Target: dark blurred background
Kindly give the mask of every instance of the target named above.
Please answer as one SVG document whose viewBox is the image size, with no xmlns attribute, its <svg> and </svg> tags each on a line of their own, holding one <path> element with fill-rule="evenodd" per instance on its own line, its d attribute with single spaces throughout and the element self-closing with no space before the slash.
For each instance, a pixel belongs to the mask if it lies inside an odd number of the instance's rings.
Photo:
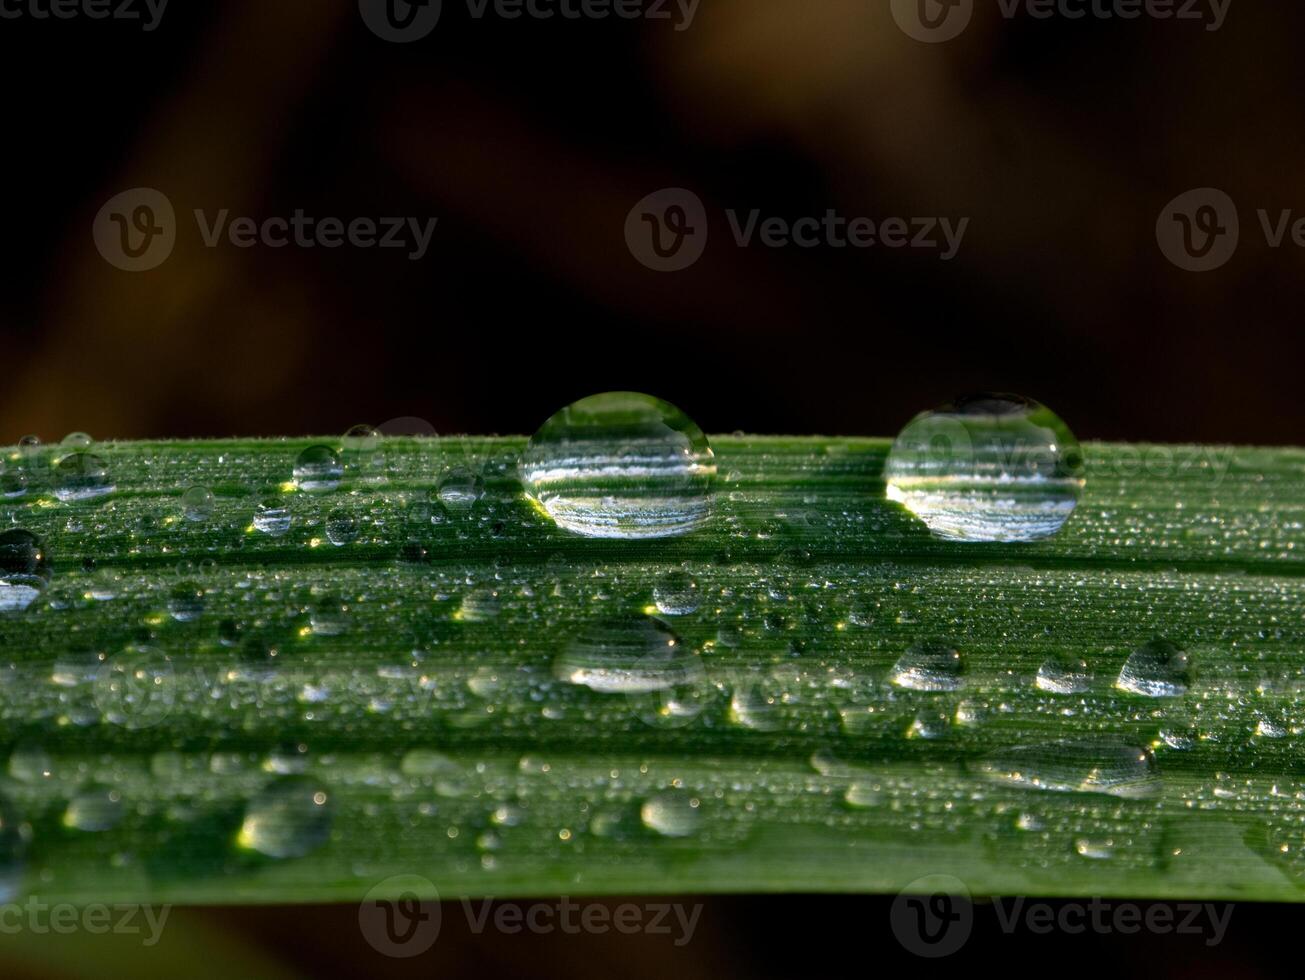
<svg viewBox="0 0 1305 980">
<path fill-rule="evenodd" d="M 1303 250 L 1267 246 L 1255 209 L 1305 216 L 1305 132 L 1300 123 L 1305 6 L 1234 0 L 1218 31 L 1206 20 L 1001 17 L 998 0 L 977 0 L 969 28 L 948 43 L 921 43 L 900 30 L 886 0 L 703 0 L 691 22 L 473 17 L 462 0 L 445 0 L 439 26 L 417 43 L 391 44 L 366 27 L 354 0 L 234 0 L 169 5 L 153 31 L 132 20 L 35 17 L 27 0 L 8 0 L 0 26 L 0 77 L 5 93 L 5 234 L 0 235 L 1 442 L 85 430 L 100 438 L 343 433 L 352 424 L 419 415 L 443 432 L 529 432 L 561 404 L 602 389 L 644 389 L 676 402 L 707 430 L 891 435 L 915 412 L 970 389 L 1016 390 L 1050 403 L 1083 438 L 1300 444 L 1305 402 L 1301 397 Z M 531 969 L 553 975 L 777 976 L 801 971 L 804 949 L 868 968 L 887 963 L 919 970 L 887 930 L 887 899 L 714 899 L 698 941 L 679 951 L 650 940 L 454 938 L 420 968 L 454 976 Z M 1127 974 L 1261 976 L 1275 960 L 1271 931 L 1286 929 L 1294 910 L 1244 908 L 1219 954 L 1194 941 L 1114 937 L 1020 941 L 1020 959 L 1073 956 Z M 967 236 L 953 261 L 923 249 L 735 248 L 722 215 L 727 207 L 777 216 L 969 217 Z M 438 217 L 430 253 L 415 263 L 401 250 L 203 247 L 192 212 L 237 216 Z M 345 909 L 189 913 L 187 920 L 296 974 L 373 967 Z M 668 186 L 694 190 L 712 218 L 703 259 L 680 273 L 654 273 L 635 260 L 623 236 L 627 215 L 643 197 Z M 152 272 L 124 273 L 102 258 L 91 236 L 97 214 L 115 194 L 141 186 L 165 193 L 180 220 L 174 253 Z M 1180 271 L 1157 245 L 1156 221 L 1172 198 L 1200 186 L 1224 190 L 1240 208 L 1241 246 L 1222 269 Z M 965 952 L 1010 963 L 1016 941 L 988 934 Z M 39 956 L 18 971 L 63 975 Z"/>
</svg>

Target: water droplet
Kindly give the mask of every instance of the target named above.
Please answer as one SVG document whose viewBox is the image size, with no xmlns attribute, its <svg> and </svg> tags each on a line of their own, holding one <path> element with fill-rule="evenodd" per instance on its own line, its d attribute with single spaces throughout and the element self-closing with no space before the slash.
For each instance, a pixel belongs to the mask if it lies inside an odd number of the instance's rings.
<svg viewBox="0 0 1305 980">
<path fill-rule="evenodd" d="M 90 832 L 102 832 L 114 828 L 124 816 L 125 808 L 120 792 L 115 789 L 101 785 L 93 785 L 84 788 L 70 801 L 63 815 L 63 825 L 69 828 Z"/>
<path fill-rule="evenodd" d="M 1095 860 L 1105 860 L 1113 857 L 1115 850 L 1114 840 L 1103 838 L 1099 839 L 1093 838 L 1076 838 L 1074 845 L 1075 852 L 1082 857 Z"/>
<path fill-rule="evenodd" d="M 48 753 L 37 744 L 22 744 L 12 750 L 8 763 L 8 772 L 11 777 L 21 782 L 30 783 L 39 782 L 50 777 L 52 770 L 52 761 Z"/>
<path fill-rule="evenodd" d="M 88 452 L 74 452 L 63 457 L 55 464 L 53 476 L 53 493 L 62 502 L 83 502 L 97 499 L 112 493 L 116 488 L 105 460 Z"/>
<path fill-rule="evenodd" d="M 640 811 L 641 820 L 646 827 L 664 836 L 671 837 L 689 837 L 698 830 L 702 819 L 698 800 L 684 791 L 670 791 L 653 797 L 644 802 Z"/>
<path fill-rule="evenodd" d="M 656 585 L 653 592 L 654 602 L 658 610 L 665 615 L 688 615 L 698 610 L 700 599 L 697 582 L 685 572 L 671 572 L 664 576 Z"/>
<path fill-rule="evenodd" d="M 1088 692 L 1091 685 L 1091 677 L 1085 660 L 1054 656 L 1047 659 L 1040 667 L 1034 683 L 1040 689 L 1055 694 L 1076 694 Z"/>
<path fill-rule="evenodd" d="M 918 416 L 897 436 L 885 468 L 888 498 L 899 503 L 925 523 L 939 538 L 961 541 L 1030 542 L 1057 534 L 1074 509 L 1083 486 L 1081 449 L 1067 426 L 1045 406 L 1017 396 L 980 394 Z"/>
<path fill-rule="evenodd" d="M 458 613 L 458 619 L 467 622 L 486 622 L 497 618 L 501 613 L 503 606 L 501 597 L 497 591 L 487 588 L 482 588 L 468 592 L 461 601 Z"/>
<path fill-rule="evenodd" d="M 858 808 L 869 808 L 877 806 L 882 803 L 883 799 L 882 789 L 878 784 L 864 781 L 853 781 L 847 788 L 844 798 L 846 803 L 850 806 Z"/>
<path fill-rule="evenodd" d="M 52 568 L 49 555 L 40 538 L 25 529 L 11 529 L 0 534 L 0 614 L 21 611 L 29 606 L 52 579 Z"/>
<path fill-rule="evenodd" d="M 284 500 L 278 495 L 272 494 L 263 498 L 257 506 L 253 520 L 255 529 L 272 537 L 280 537 L 289 532 L 293 522 L 293 518 Z"/>
<path fill-rule="evenodd" d="M 959 651 L 947 644 L 930 642 L 913 645 L 899 659 L 890 671 L 889 678 L 892 683 L 900 687 L 917 691 L 938 692 L 958 690 L 963 685 L 965 666 L 964 659 Z"/>
<path fill-rule="evenodd" d="M 1147 799 L 1158 794 L 1160 786 L 1152 755 L 1147 749 L 1109 740 L 1077 742 L 1061 742 L 1003 750 L 976 764 L 977 771 L 994 781 L 1022 787 L 1049 791 L 1097 793 L 1128 799 Z"/>
<path fill-rule="evenodd" d="M 383 480 L 385 464 L 382 448 L 382 433 L 377 429 L 367 424 L 360 424 L 351 428 L 342 438 L 343 463 L 353 478 L 368 482 L 379 482 Z"/>
<path fill-rule="evenodd" d="M 357 521 L 351 513 L 343 509 L 336 509 L 329 514 L 326 521 L 326 531 L 328 539 L 333 545 L 340 547 L 350 544 L 358 537 L 359 529 Z"/>
<path fill-rule="evenodd" d="M 1177 697 L 1186 693 L 1191 681 L 1191 668 L 1189 655 L 1176 645 L 1166 640 L 1157 639 L 1147 643 L 1130 654 L 1120 671 L 1115 687 L 1122 690 L 1149 697 Z"/>
<path fill-rule="evenodd" d="M 29 479 L 26 473 L 20 468 L 7 466 L 4 462 L 0 460 L 0 495 L 8 499 L 18 499 L 27 493 L 29 485 Z"/>
<path fill-rule="evenodd" d="M 646 395 L 622 392 L 598 395 L 578 401 L 550 418 L 533 437 L 519 464 L 520 479 L 530 500 L 565 530 L 592 538 L 659 538 L 686 534 L 704 525 L 711 515 L 711 483 L 716 471 L 713 453 L 704 434 L 683 412 L 668 403 Z"/>
<path fill-rule="evenodd" d="M 314 603 L 310 616 L 310 627 L 314 635 L 331 637 L 341 635 L 347 630 L 349 621 L 349 607 L 337 596 L 329 595 L 320 598 Z"/>
<path fill-rule="evenodd" d="M 732 722 L 756 731 L 773 731 L 778 729 L 781 724 L 778 699 L 770 694 L 762 687 L 759 678 L 750 684 L 746 679 L 739 682 L 732 693 L 729 710 L 729 717 Z"/>
<path fill-rule="evenodd" d="M 213 516 L 215 505 L 215 497 L 211 490 L 202 486 L 192 486 L 184 492 L 181 499 L 183 516 L 187 521 L 198 523 L 207 521 Z"/>
<path fill-rule="evenodd" d="M 631 617 L 606 621 L 591 627 L 574 639 L 554 663 L 554 673 L 559 679 L 603 693 L 641 694 L 671 690 L 682 685 L 692 685 L 704 672 L 696 652 L 687 648 L 669 627 L 655 619 L 644 617 Z"/>
<path fill-rule="evenodd" d="M 326 446 L 318 445 L 305 448 L 297 458 L 293 470 L 294 481 L 300 490 L 312 493 L 320 493 L 333 491 L 338 488 L 343 477 L 343 467 L 335 451 Z"/>
<path fill-rule="evenodd" d="M 438 499 L 448 513 L 464 514 L 472 509 L 483 497 L 485 490 L 484 481 L 480 474 L 467 467 L 454 467 L 444 473 L 438 485 L 437 492 Z"/>
<path fill-rule="evenodd" d="M 334 811 L 331 795 L 325 788 L 309 777 L 287 776 L 272 782 L 251 800 L 246 809 L 243 822 L 237 837 L 237 843 L 242 847 L 275 858 L 290 858 L 304 856 L 322 845 L 330 835 Z"/>
<path fill-rule="evenodd" d="M 168 602 L 168 610 L 173 619 L 179 622 L 194 622 L 201 617 L 205 604 L 205 593 L 203 587 L 192 581 L 185 581 L 175 586 L 171 591 Z"/>
<path fill-rule="evenodd" d="M 88 449 L 93 444 L 93 440 L 91 436 L 84 432 L 73 432 L 66 435 L 62 441 L 61 445 L 68 448 L 75 449 Z"/>
</svg>

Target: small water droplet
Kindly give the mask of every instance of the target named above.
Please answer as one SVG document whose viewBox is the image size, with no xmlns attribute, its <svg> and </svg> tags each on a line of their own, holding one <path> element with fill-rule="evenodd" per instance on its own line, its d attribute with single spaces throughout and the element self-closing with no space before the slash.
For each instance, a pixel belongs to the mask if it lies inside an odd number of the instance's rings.
<svg viewBox="0 0 1305 980">
<path fill-rule="evenodd" d="M 700 598 L 697 582 L 687 573 L 678 571 L 666 574 L 655 586 L 653 592 L 654 602 L 658 610 L 665 615 L 690 615 L 699 608 Z"/>
<path fill-rule="evenodd" d="M 185 581 L 176 585 L 171 591 L 168 602 L 168 610 L 173 619 L 179 622 L 194 622 L 201 617 L 205 604 L 205 591 L 199 584 L 192 581 Z"/>
<path fill-rule="evenodd" d="M 347 630 L 349 621 L 349 608 L 338 596 L 328 595 L 317 599 L 312 608 L 309 619 L 311 629 L 314 635 L 327 637 L 340 636 Z"/>
<path fill-rule="evenodd" d="M 40 538 L 27 530 L 16 528 L 0 533 L 0 614 L 23 611 L 32 603 L 50 582 L 53 572 L 49 554 Z"/>
<path fill-rule="evenodd" d="M 335 509 L 328 516 L 326 522 L 326 531 L 328 539 L 334 546 L 341 547 L 350 544 L 358 537 L 359 529 L 357 521 L 351 513 L 344 509 Z"/>
<path fill-rule="evenodd" d="M 271 782 L 248 803 L 237 839 L 239 846 L 275 858 L 291 858 L 304 856 L 321 846 L 330 835 L 334 812 L 331 794 L 318 782 L 306 776 L 286 776 Z"/>
<path fill-rule="evenodd" d="M 1120 671 L 1116 684 L 1118 689 L 1149 697 L 1179 697 L 1186 693 L 1191 681 L 1191 668 L 1189 655 L 1176 645 L 1166 640 L 1158 639 L 1150 641 L 1130 654 Z"/>
<path fill-rule="evenodd" d="M 293 470 L 294 481 L 300 490 L 311 493 L 321 493 L 333 491 L 338 488 L 343 478 L 343 467 L 335 451 L 323 444 L 304 449 L 297 458 Z"/>
<path fill-rule="evenodd" d="M 468 592 L 461 601 L 457 617 L 463 622 L 485 622 L 495 619 L 501 614 L 503 606 L 502 598 L 496 590 L 488 588 L 480 588 Z"/>
<path fill-rule="evenodd" d="M 442 476 L 437 487 L 436 496 L 446 511 L 455 514 L 466 514 L 481 500 L 485 492 L 484 480 L 479 473 L 467 467 L 455 467 L 446 471 Z"/>
<path fill-rule="evenodd" d="M 1081 449 L 1067 426 L 1044 405 L 1016 396 L 979 394 L 915 417 L 896 439 L 885 467 L 888 497 L 922 520 L 936 536 L 949 540 L 981 542 L 1029 542 L 1056 535 L 1075 508 L 1083 486 Z"/>
<path fill-rule="evenodd" d="M 102 785 L 92 785 L 84 788 L 70 801 L 64 813 L 62 823 L 68 828 L 91 832 L 102 832 L 114 828 L 121 820 L 126 809 L 119 790 Z"/>
<path fill-rule="evenodd" d="M 913 645 L 899 659 L 890 671 L 889 680 L 899 687 L 917 691 L 938 692 L 958 690 L 963 684 L 965 668 L 964 658 L 958 650 L 945 643 L 928 642 Z"/>
<path fill-rule="evenodd" d="M 1128 799 L 1143 799 L 1155 797 L 1161 789 L 1152 754 L 1146 749 L 1111 740 L 1102 739 L 1097 741 L 1061 742 L 1003 750 L 977 763 L 977 771 L 994 781 L 1027 788 L 1059 792 L 1098 793 Z"/>
<path fill-rule="evenodd" d="M 1035 680 L 1036 687 L 1047 692 L 1059 694 L 1077 694 L 1087 692 L 1091 686 L 1091 677 L 1085 660 L 1054 656 L 1047 659 L 1040 667 Z"/>
<path fill-rule="evenodd" d="M 85 502 L 101 498 L 112 493 L 116 489 L 107 464 L 103 459 L 88 452 L 74 452 L 63 457 L 55 465 L 53 475 L 53 493 L 62 502 Z"/>
<path fill-rule="evenodd" d="M 716 471 L 713 453 L 704 434 L 683 412 L 668 403 L 644 394 L 620 392 L 593 396 L 570 405 L 549 419 L 531 440 L 519 463 L 520 479 L 530 500 L 562 528 L 582 536 L 605 538 L 661 538 L 686 534 L 704 525 L 711 515 L 711 483 Z"/>
<path fill-rule="evenodd" d="M 664 836 L 671 837 L 689 837 L 697 831 L 702 821 L 698 800 L 684 791 L 669 791 L 647 799 L 643 804 L 640 811 L 641 820 L 646 827 Z"/>
<path fill-rule="evenodd" d="M 253 525 L 255 529 L 272 537 L 280 537 L 289 532 L 293 522 L 293 518 L 283 498 L 274 493 L 263 498 L 257 506 L 253 519 Z"/>
<path fill-rule="evenodd" d="M 192 486 L 183 493 L 181 500 L 183 517 L 188 521 L 195 523 L 207 522 L 212 517 L 215 507 L 215 497 L 211 490 L 202 486 Z"/>
<path fill-rule="evenodd" d="M 669 627 L 655 619 L 642 617 L 609 620 L 592 626 L 575 638 L 553 663 L 556 678 L 603 693 L 640 694 L 672 690 L 678 686 L 692 684 L 703 672 L 701 663 L 695 652 L 687 648 Z"/>
<path fill-rule="evenodd" d="M 385 459 L 382 450 L 382 433 L 371 425 L 361 424 L 351 428 L 342 438 L 342 462 L 352 477 L 361 481 L 374 483 L 384 480 Z"/>
</svg>

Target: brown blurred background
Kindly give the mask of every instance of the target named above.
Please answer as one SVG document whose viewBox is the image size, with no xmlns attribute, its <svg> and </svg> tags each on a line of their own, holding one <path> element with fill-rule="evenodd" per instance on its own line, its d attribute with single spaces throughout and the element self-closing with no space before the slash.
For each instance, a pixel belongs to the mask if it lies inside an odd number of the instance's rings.
<svg viewBox="0 0 1305 980">
<path fill-rule="evenodd" d="M 706 429 L 892 435 L 914 412 L 971 389 L 1017 390 L 1050 403 L 1083 438 L 1302 443 L 1300 303 L 1305 294 L 1301 248 L 1268 248 L 1254 210 L 1305 212 L 1305 132 L 1299 122 L 1305 6 L 1234 0 L 1219 31 L 1200 21 L 1002 18 L 997 0 L 977 0 L 969 29 L 948 44 L 922 44 L 900 31 L 885 0 L 703 0 L 687 30 L 666 22 L 473 18 L 461 0 L 446 0 L 438 28 L 416 44 L 389 44 L 367 29 L 353 0 L 230 0 L 170 5 L 154 31 L 122 20 L 0 18 L 0 75 L 6 95 L 6 234 L 0 236 L 3 442 L 85 429 L 99 438 L 339 433 L 356 423 L 419 415 L 444 432 L 528 432 L 565 402 L 603 389 L 646 389 L 678 403 Z M 452 938 L 415 969 L 461 976 L 527 969 L 550 975 L 788 975 L 814 945 L 823 965 L 920 967 L 892 942 L 885 899 L 718 899 L 708 904 L 700 940 L 679 951 L 641 940 Z M 1292 909 L 1246 909 L 1221 951 L 1136 937 L 1021 939 L 992 935 L 967 947 L 966 958 L 1070 956 L 1127 974 L 1258 976 L 1276 961 L 1273 933 L 1291 922 Z M 968 216 L 971 225 L 954 261 L 914 249 L 736 249 L 720 216 L 726 207 L 778 216 Z M 193 210 L 237 216 L 439 217 L 430 253 L 415 263 L 401 250 L 202 247 Z M 294 973 L 373 967 L 345 909 L 190 913 L 198 923 Z M 714 217 L 705 257 L 684 273 L 655 274 L 634 260 L 622 236 L 627 214 L 644 195 L 676 185 L 696 191 Z M 1157 247 L 1156 218 L 1174 196 L 1206 185 L 1223 189 L 1240 205 L 1242 245 L 1226 267 L 1202 275 L 1179 271 Z M 92 241 L 92 223 L 106 200 L 136 186 L 162 190 L 181 218 L 177 249 L 157 270 L 131 275 L 106 263 Z M 38 956 L 17 971 L 64 975 Z"/>
</svg>

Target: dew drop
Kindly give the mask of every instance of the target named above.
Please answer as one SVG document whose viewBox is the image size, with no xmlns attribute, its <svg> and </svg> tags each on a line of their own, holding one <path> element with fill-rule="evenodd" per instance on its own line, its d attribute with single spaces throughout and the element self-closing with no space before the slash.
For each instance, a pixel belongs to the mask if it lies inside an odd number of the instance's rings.
<svg viewBox="0 0 1305 980">
<path fill-rule="evenodd" d="M 1041 690 L 1057 694 L 1078 694 L 1087 692 L 1091 685 L 1091 677 L 1085 660 L 1054 656 L 1049 658 L 1040 666 L 1034 684 Z"/>
<path fill-rule="evenodd" d="M 706 436 L 683 412 L 668 403 L 644 394 L 620 392 L 593 396 L 570 405 L 549 419 L 531 440 L 518 465 L 521 481 L 529 499 L 563 529 L 590 538 L 662 538 L 686 534 L 704 525 L 711 515 L 711 484 L 717 468 Z"/>
<path fill-rule="evenodd" d="M 448 513 L 463 514 L 468 512 L 481 500 L 485 492 L 484 481 L 480 474 L 467 467 L 455 467 L 445 472 L 439 482 L 436 494 L 438 499 Z"/>
<path fill-rule="evenodd" d="M 28 492 L 29 480 L 27 475 L 21 468 L 8 466 L 0 460 L 0 495 L 7 499 L 15 499 L 23 497 Z"/>
<path fill-rule="evenodd" d="M 25 610 L 38 597 L 52 578 L 52 568 L 49 555 L 40 538 L 25 529 L 11 529 L 0 534 L 0 614 Z"/>
<path fill-rule="evenodd" d="M 338 488 L 343 477 L 343 467 L 335 451 L 323 444 L 304 449 L 297 458 L 293 470 L 294 482 L 300 490 L 311 493 L 320 493 L 333 491 Z"/>
<path fill-rule="evenodd" d="M 1083 486 L 1081 449 L 1067 426 L 1050 410 L 1038 403 L 1013 395 L 977 395 L 915 417 L 897 437 L 885 467 L 888 499 L 898 502 L 927 525 L 936 536 L 948 540 L 979 542 L 1030 542 L 1057 534 L 1074 510 Z"/>
<path fill-rule="evenodd" d="M 607 620 L 587 629 L 573 640 L 554 662 L 554 674 L 558 679 L 602 693 L 642 694 L 667 691 L 683 685 L 690 685 L 702 675 L 703 669 L 697 654 L 685 646 L 669 627 L 655 619 L 644 617 Z"/>
<path fill-rule="evenodd" d="M 291 858 L 304 856 L 322 845 L 330 835 L 334 812 L 331 794 L 320 784 L 306 776 L 287 776 L 272 782 L 249 802 L 237 838 L 238 846 L 275 858 Z"/>
<path fill-rule="evenodd" d="M 385 464 L 382 448 L 382 433 L 377 429 L 365 423 L 353 427 L 345 433 L 342 439 L 342 462 L 352 477 L 367 482 L 379 482 L 383 480 Z"/>
<path fill-rule="evenodd" d="M 671 791 L 652 797 L 644 802 L 640 811 L 641 820 L 646 827 L 664 836 L 671 837 L 687 837 L 693 835 L 699 828 L 702 818 L 699 807 L 699 801 L 683 791 Z"/>
<path fill-rule="evenodd" d="M 890 670 L 889 679 L 896 686 L 911 690 L 931 692 L 956 691 L 963 685 L 965 662 L 960 652 L 948 644 L 931 642 L 913 645 L 899 659 Z"/>
<path fill-rule="evenodd" d="M 63 457 L 54 465 L 53 480 L 53 493 L 62 502 L 84 502 L 97 499 L 112 493 L 116 489 L 109 468 L 103 459 L 88 452 L 74 452 Z"/>
<path fill-rule="evenodd" d="M 88 832 L 102 832 L 114 828 L 121 820 L 126 810 L 121 794 L 118 790 L 102 785 L 92 785 L 82 789 L 67 805 L 62 820 L 65 827 Z"/>
<path fill-rule="evenodd" d="M 181 500 L 183 517 L 188 521 L 195 523 L 207 522 L 212 517 L 215 507 L 215 497 L 211 490 L 202 486 L 192 486 L 183 493 Z"/>
<path fill-rule="evenodd" d="M 461 601 L 457 616 L 459 620 L 466 622 L 486 622 L 497 618 L 502 613 L 503 603 L 500 594 L 495 590 L 486 588 L 469 591 Z"/>
<path fill-rule="evenodd" d="M 349 608 L 338 596 L 330 595 L 321 597 L 314 603 L 309 619 L 311 631 L 316 636 L 330 637 L 339 636 L 346 632 L 349 622 Z"/>
<path fill-rule="evenodd" d="M 284 500 L 278 495 L 272 494 L 263 498 L 257 506 L 253 520 L 253 525 L 255 529 L 272 537 L 280 537 L 289 532 L 293 522 L 293 518 Z"/>
<path fill-rule="evenodd" d="M 1158 639 L 1147 643 L 1130 654 L 1120 671 L 1116 684 L 1117 688 L 1132 693 L 1149 697 L 1179 697 L 1186 693 L 1191 681 L 1191 668 L 1189 655 L 1176 645 L 1166 640 Z"/>
<path fill-rule="evenodd" d="M 325 527 L 328 539 L 335 547 L 344 547 L 357 539 L 359 532 L 358 522 L 351 513 L 343 509 L 335 509 L 328 515 Z"/>
<path fill-rule="evenodd" d="M 1128 799 L 1147 799 L 1159 794 L 1160 785 L 1152 754 L 1146 749 L 1111 740 L 1059 742 L 1042 745 L 1017 747 L 999 752 L 976 764 L 977 771 L 993 781 L 1021 787 L 1058 792 L 1098 793 Z"/>
<path fill-rule="evenodd" d="M 168 611 L 174 620 L 185 623 L 197 621 L 201 616 L 205 606 L 205 590 L 194 581 L 185 581 L 175 586 L 170 593 L 168 603 Z"/>
<path fill-rule="evenodd" d="M 697 582 L 686 572 L 671 572 L 664 576 L 655 586 L 653 592 L 654 603 L 662 614 L 675 616 L 688 615 L 696 611 L 701 603 Z"/>
</svg>

